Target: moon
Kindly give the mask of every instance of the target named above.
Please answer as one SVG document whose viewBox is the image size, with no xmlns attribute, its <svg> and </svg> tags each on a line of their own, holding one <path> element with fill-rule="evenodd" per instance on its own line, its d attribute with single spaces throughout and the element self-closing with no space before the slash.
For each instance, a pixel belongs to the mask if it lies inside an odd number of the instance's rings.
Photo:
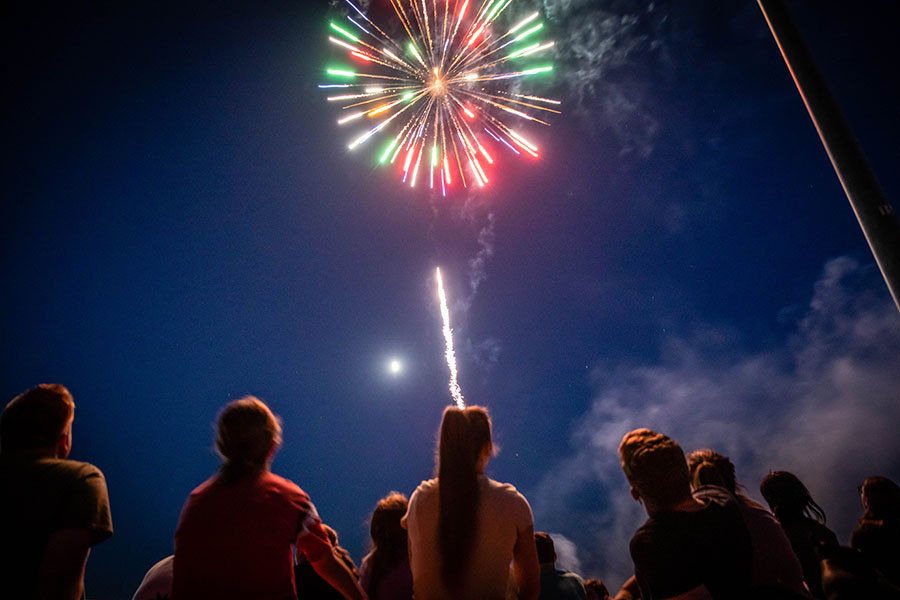
<svg viewBox="0 0 900 600">
<path fill-rule="evenodd" d="M 393 374 L 398 374 L 402 371 L 403 367 L 402 363 L 397 359 L 391 359 L 388 365 L 389 372 Z"/>
</svg>

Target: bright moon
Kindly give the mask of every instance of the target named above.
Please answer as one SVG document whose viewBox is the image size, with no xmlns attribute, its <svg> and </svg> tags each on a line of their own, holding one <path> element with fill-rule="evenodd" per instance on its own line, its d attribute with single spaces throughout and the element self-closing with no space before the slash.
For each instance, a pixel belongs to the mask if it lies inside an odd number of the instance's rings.
<svg viewBox="0 0 900 600">
<path fill-rule="evenodd" d="M 399 373 L 402 369 L 402 363 L 398 360 L 395 359 L 390 361 L 389 365 L 389 369 L 391 373 L 395 374 Z"/>
</svg>

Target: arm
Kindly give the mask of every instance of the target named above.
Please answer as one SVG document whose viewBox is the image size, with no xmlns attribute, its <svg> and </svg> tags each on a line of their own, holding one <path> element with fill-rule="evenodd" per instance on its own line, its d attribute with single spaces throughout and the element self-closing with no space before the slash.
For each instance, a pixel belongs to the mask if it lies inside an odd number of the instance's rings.
<svg viewBox="0 0 900 600">
<path fill-rule="evenodd" d="M 84 572 L 90 550 L 91 531 L 86 528 L 69 528 L 55 531 L 50 535 L 38 573 L 34 599 L 55 599 L 80 600 L 82 596 Z"/>
<path fill-rule="evenodd" d="M 320 576 L 349 600 L 365 600 L 367 596 L 349 570 L 332 552 L 324 552 L 316 561 L 309 561 L 316 573 Z"/>
<path fill-rule="evenodd" d="M 519 592 L 519 600 L 537 600 L 540 592 L 540 574 L 536 546 L 534 540 L 534 529 L 532 525 L 519 532 L 513 552 L 514 576 Z"/>
<path fill-rule="evenodd" d="M 622 586 L 622 587 L 616 595 L 613 600 L 635 600 L 641 598 L 640 589 L 635 575 L 632 575 Z"/>
</svg>

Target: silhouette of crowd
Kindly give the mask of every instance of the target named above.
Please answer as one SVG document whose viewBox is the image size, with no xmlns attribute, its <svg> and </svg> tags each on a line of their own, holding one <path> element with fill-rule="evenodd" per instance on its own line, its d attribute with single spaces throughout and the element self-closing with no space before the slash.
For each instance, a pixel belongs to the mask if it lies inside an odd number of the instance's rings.
<svg viewBox="0 0 900 600">
<path fill-rule="evenodd" d="M 708 448 L 686 454 L 674 439 L 646 428 L 624 434 L 618 456 L 633 499 L 642 504 L 648 519 L 634 534 L 628 546 L 635 572 L 613 596 L 602 581 L 558 568 L 555 543 L 550 533 L 536 532 L 529 502 L 514 486 L 491 479 L 484 472 L 494 453 L 491 418 L 483 407 L 445 408 L 439 429 L 434 476 L 420 484 L 409 497 L 394 490 L 378 501 L 370 518 L 371 548 L 358 569 L 333 528 L 323 523 L 312 500 L 299 486 L 269 470 L 282 439 L 281 421 L 260 399 L 249 396 L 229 402 L 217 416 L 215 445 L 223 461 L 219 470 L 187 496 L 174 537 L 174 554 L 152 565 L 135 593 L 133 600 L 237 599 L 506 600 L 616 600 L 900 599 L 900 486 L 885 477 L 869 477 L 859 487 L 863 512 L 846 548 L 826 525 L 825 513 L 799 478 L 786 471 L 770 472 L 759 488 L 768 509 L 747 496 L 728 457 Z M 0 415 L 0 515 L 3 555 L 0 559 L 0 597 L 14 599 L 84 599 L 84 573 L 90 549 L 113 535 L 106 484 L 98 467 L 69 459 L 75 406 L 71 394 L 60 384 L 42 384 L 12 399 Z"/>
</svg>

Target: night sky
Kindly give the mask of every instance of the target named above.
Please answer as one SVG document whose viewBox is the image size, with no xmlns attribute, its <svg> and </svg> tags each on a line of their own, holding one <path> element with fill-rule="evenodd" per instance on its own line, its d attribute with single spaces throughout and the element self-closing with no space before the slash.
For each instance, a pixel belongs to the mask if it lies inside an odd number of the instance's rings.
<svg viewBox="0 0 900 600">
<path fill-rule="evenodd" d="M 171 552 L 173 533 L 186 495 L 217 469 L 212 424 L 221 405 L 246 393 L 260 396 L 284 419 L 284 443 L 272 470 L 300 484 L 358 562 L 366 551 L 368 513 L 388 490 L 409 493 L 432 472 L 435 433 L 449 397 L 433 268 L 441 266 L 449 298 L 463 392 L 468 402 L 490 408 L 500 452 L 488 468 L 492 477 L 515 484 L 532 502 L 536 529 L 554 532 L 565 565 L 618 586 L 629 572 L 627 540 L 643 518 L 618 467 L 615 449 L 625 431 L 645 425 L 670 433 L 688 450 L 709 445 L 731 456 L 750 495 L 759 498 L 758 483 L 770 469 L 792 470 L 806 482 L 844 544 L 861 509 L 855 487 L 868 475 L 900 476 L 900 321 L 858 225 L 755 2 L 623 2 L 615 0 L 514 0 L 512 17 L 541 7 L 555 46 L 554 69 L 534 90 L 564 101 L 550 128 L 523 125 L 542 149 L 539 160 L 504 154 L 488 189 L 438 197 L 402 186 L 395 173 L 376 167 L 372 151 L 347 152 L 352 130 L 336 126 L 339 108 L 323 98 L 324 69 L 338 53 L 327 42 L 327 23 L 346 8 L 323 2 L 119 3 L 4 6 L 3 194 L 0 247 L 0 391 L 4 402 L 41 381 L 68 385 L 77 404 L 72 458 L 96 463 L 107 477 L 116 534 L 92 552 L 85 581 L 89 598 L 129 599 L 148 567 Z M 900 183 L 900 82 L 897 2 L 796 2 L 788 3 L 888 196 L 896 207 Z M 372 0 L 374 14 L 388 16 L 387 2 Z M 387 368 L 395 357 L 404 364 L 398 375 Z"/>
</svg>

